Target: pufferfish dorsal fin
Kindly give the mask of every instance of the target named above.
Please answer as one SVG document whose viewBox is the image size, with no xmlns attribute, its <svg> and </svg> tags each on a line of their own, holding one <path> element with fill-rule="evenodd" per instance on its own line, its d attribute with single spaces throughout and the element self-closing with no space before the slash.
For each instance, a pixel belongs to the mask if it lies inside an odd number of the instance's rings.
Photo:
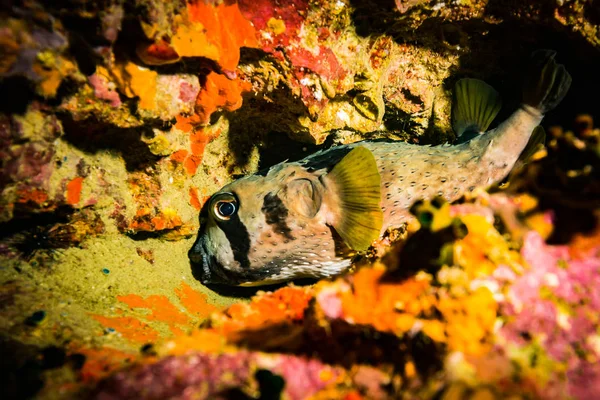
<svg viewBox="0 0 600 400">
<path fill-rule="evenodd" d="M 496 90 L 486 83 L 477 79 L 464 78 L 456 82 L 454 90 L 454 97 L 452 111 L 452 126 L 457 136 L 461 136 L 466 132 L 474 132 L 478 133 L 486 131 L 500 110 L 502 103 L 500 95 Z"/>
<path fill-rule="evenodd" d="M 339 199 L 339 214 L 332 223 L 333 227 L 348 246 L 357 251 L 362 251 L 368 249 L 372 242 L 378 238 L 383 224 L 383 213 L 380 206 L 381 196 L 381 179 L 375 159 L 371 151 L 364 147 L 356 147 L 345 156 L 332 170 L 328 175 L 337 188 Z"/>
</svg>

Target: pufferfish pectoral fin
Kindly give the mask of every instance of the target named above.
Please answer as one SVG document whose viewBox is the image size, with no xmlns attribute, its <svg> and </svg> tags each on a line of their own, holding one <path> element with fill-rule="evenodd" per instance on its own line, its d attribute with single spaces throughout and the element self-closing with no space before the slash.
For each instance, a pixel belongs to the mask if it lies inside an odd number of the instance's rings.
<svg viewBox="0 0 600 400">
<path fill-rule="evenodd" d="M 454 95 L 452 111 L 452 126 L 457 136 L 461 136 L 466 132 L 473 132 L 480 133 L 486 131 L 500 110 L 502 103 L 500 95 L 496 90 L 486 83 L 477 79 L 464 78 L 456 82 L 454 90 Z"/>
<path fill-rule="evenodd" d="M 331 171 L 328 176 L 335 184 L 339 198 L 339 213 L 331 225 L 350 248 L 360 252 L 368 249 L 372 242 L 378 238 L 383 224 L 383 213 L 380 206 L 381 198 L 381 179 L 375 159 L 371 151 L 364 147 L 356 147 L 345 156 Z"/>
</svg>

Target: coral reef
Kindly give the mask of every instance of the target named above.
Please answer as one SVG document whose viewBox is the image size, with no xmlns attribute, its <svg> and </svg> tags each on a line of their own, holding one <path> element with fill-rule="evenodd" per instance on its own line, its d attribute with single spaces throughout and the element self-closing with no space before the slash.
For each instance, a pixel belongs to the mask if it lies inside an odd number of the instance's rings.
<svg viewBox="0 0 600 400">
<path fill-rule="evenodd" d="M 599 392 L 597 297 L 593 289 L 598 279 L 598 212 L 600 139 L 598 103 L 590 101 L 600 62 L 598 1 L 467 1 L 277 0 L 56 2 L 10 0 L 0 13 L 0 338 L 8 396 L 49 398 L 192 397 L 197 398 L 256 397 L 373 399 L 394 397 L 487 398 L 499 397 L 590 398 Z M 568 99 L 544 121 L 548 145 L 523 162 L 501 186 L 456 204 L 418 203 L 413 210 L 419 222 L 403 231 L 389 232 L 348 275 L 309 286 L 293 285 L 264 292 L 237 290 L 221 293 L 202 286 L 192 275 L 187 254 L 199 226 L 198 215 L 209 195 L 239 175 L 337 143 L 382 138 L 432 145 L 455 140 L 450 125 L 451 88 L 457 79 L 467 76 L 486 80 L 500 92 L 506 105 L 500 117 L 519 101 L 521 71 L 532 49 L 554 47 L 575 79 Z"/>
</svg>

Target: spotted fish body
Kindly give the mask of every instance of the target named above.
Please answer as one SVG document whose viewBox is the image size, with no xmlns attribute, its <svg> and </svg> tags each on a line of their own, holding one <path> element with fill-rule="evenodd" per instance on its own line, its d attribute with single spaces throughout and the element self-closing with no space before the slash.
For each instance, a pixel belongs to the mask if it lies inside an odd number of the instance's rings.
<svg viewBox="0 0 600 400">
<path fill-rule="evenodd" d="M 389 228 L 399 227 L 411 217 L 408 209 L 415 201 L 440 196 L 451 202 L 478 187 L 485 187 L 501 180 L 510 172 L 546 111 L 554 107 L 564 96 L 570 84 L 570 77 L 563 67 L 554 63 L 554 54 L 546 51 L 534 63 L 534 72 L 540 76 L 525 88 L 523 105 L 498 127 L 459 145 L 421 146 L 399 142 L 365 141 L 336 147 L 316 153 L 298 162 L 282 163 L 254 175 L 245 177 L 231 183 L 212 196 L 201 212 L 199 237 L 189 253 L 195 273 L 203 283 L 219 283 L 233 285 L 252 285 L 272 283 L 304 277 L 320 278 L 338 274 L 350 265 L 352 256 L 368 247 L 370 243 Z M 480 104 L 471 104 L 463 110 L 457 109 L 458 122 L 454 125 L 459 134 L 470 128 L 476 130 L 488 125 L 500 106 L 493 101 L 493 90 L 481 82 L 470 81 L 462 84 L 465 96 L 472 102 L 479 90 L 488 91 Z"/>
<path fill-rule="evenodd" d="M 528 141 L 530 133 L 542 121 L 542 115 L 534 109 L 521 108 L 497 128 L 460 145 L 422 146 L 399 142 L 381 143 L 373 143 L 365 142 L 352 145 L 361 145 L 371 150 L 375 158 L 382 179 L 381 190 L 382 199 L 381 206 L 385 216 L 381 234 L 389 228 L 399 226 L 412 216 L 408 210 L 415 201 L 439 196 L 450 202 L 455 200 L 478 187 L 486 187 L 503 179 L 511 170 Z"/>
</svg>

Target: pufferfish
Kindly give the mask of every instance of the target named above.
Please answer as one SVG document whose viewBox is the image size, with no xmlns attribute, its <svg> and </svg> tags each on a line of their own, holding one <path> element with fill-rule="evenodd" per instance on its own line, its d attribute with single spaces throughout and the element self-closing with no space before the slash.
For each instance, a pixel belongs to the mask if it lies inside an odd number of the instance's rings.
<svg viewBox="0 0 600 400">
<path fill-rule="evenodd" d="M 565 97 L 572 79 L 563 66 L 554 62 L 555 52 L 541 49 L 532 55 L 531 66 L 525 81 L 522 104 L 510 117 L 494 129 L 485 132 L 501 108 L 500 95 L 482 80 L 462 79 L 455 85 L 452 115 L 452 125 L 457 135 L 475 134 L 474 138 L 457 145 L 422 146 L 401 142 L 363 141 L 322 150 L 297 162 L 284 162 L 226 185 L 209 199 L 200 214 L 200 230 L 189 255 L 195 275 L 205 284 L 220 284 L 244 286 L 264 285 L 300 278 L 320 278 L 333 276 L 342 272 L 350 266 L 354 256 L 364 251 L 389 228 L 399 227 L 412 217 L 408 210 L 414 202 L 439 196 L 450 202 L 479 187 L 487 187 L 505 178 L 528 145 L 537 145 L 542 136 L 538 127 L 545 113 L 555 107 Z"/>
</svg>

